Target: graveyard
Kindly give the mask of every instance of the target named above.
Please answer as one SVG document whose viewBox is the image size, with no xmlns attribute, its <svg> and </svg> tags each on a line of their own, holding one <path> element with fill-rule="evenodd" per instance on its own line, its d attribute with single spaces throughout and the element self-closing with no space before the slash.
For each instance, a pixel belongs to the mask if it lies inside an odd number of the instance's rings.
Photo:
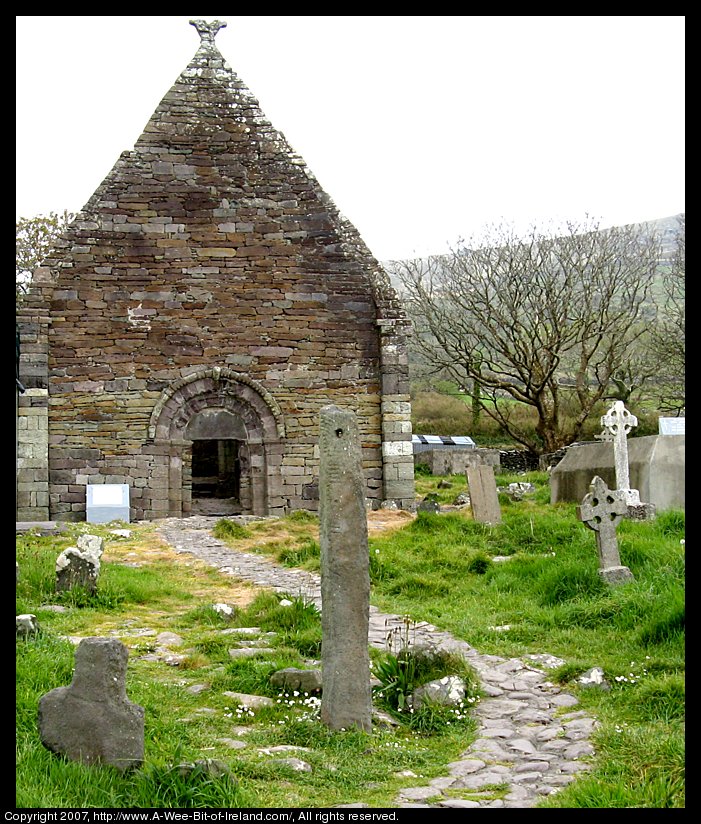
<svg viewBox="0 0 701 824">
<path fill-rule="evenodd" d="M 17 807 L 366 807 L 439 806 L 508 806 L 509 786 L 495 782 L 475 790 L 465 778 L 446 787 L 449 768 L 475 743 L 480 709 L 490 701 L 489 687 L 463 661 L 461 674 L 468 686 L 462 707 L 402 714 L 388 687 L 396 661 L 387 645 L 369 648 L 373 671 L 384 676 L 385 696 L 373 681 L 371 724 L 335 729 L 320 717 L 321 692 L 292 686 L 274 673 L 322 670 L 322 627 L 318 607 L 302 590 L 283 592 L 248 582 L 197 557 L 173 551 L 158 522 L 67 524 L 59 534 L 43 535 L 34 529 L 18 537 L 17 615 L 34 614 L 39 628 L 17 638 Z M 577 774 L 534 801 L 538 807 L 684 807 L 684 512 L 667 510 L 648 521 L 622 517 L 616 528 L 617 552 L 632 578 L 612 587 L 601 575 L 595 534 L 580 518 L 574 503 L 551 504 L 548 474 L 496 474 L 501 523 L 477 522 L 469 505 L 453 503 L 469 491 L 466 476 L 416 475 L 417 498 L 434 497 L 440 512 L 368 512 L 368 567 L 371 608 L 404 617 L 408 635 L 427 623 L 471 644 L 481 654 L 522 662 L 552 657 L 547 680 L 578 702 L 557 712 L 563 726 L 595 718 Z M 129 652 L 124 688 L 128 704 L 142 708 L 145 728 L 143 761 L 129 770 L 71 761 L 42 744 L 36 710 L 43 697 L 72 683 L 79 640 L 94 636 L 119 640 Z M 322 571 L 322 522 L 316 514 L 296 512 L 281 518 L 223 518 L 210 524 L 221 543 L 260 562 L 310 575 Z M 89 533 L 104 540 L 97 587 L 56 591 L 55 566 L 58 555 Z M 346 681 L 334 687 L 346 702 Z"/>
<path fill-rule="evenodd" d="M 685 581 L 684 418 L 659 418 L 659 434 L 633 437 L 639 419 L 617 399 L 601 417 L 596 442 L 541 441 L 566 453 L 547 467 L 533 450 L 510 450 L 538 468 L 507 463 L 508 450 L 479 448 L 467 436 L 422 436 L 427 464 L 415 453 L 409 361 L 412 322 L 383 268 L 220 54 L 214 39 L 225 23 L 192 20 L 201 43 L 129 152 L 124 152 L 35 275 L 17 315 L 16 804 L 18 808 L 216 809 L 277 808 L 681 808 L 685 806 Z"/>
</svg>

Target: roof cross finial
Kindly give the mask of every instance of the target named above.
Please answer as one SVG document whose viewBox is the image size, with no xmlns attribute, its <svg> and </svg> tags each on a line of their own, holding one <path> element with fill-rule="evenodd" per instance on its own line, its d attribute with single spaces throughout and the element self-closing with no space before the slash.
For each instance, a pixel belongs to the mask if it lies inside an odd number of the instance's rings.
<svg viewBox="0 0 701 824">
<path fill-rule="evenodd" d="M 209 23 L 201 19 L 189 20 L 189 23 L 195 27 L 199 35 L 202 42 L 214 43 L 214 39 L 219 30 L 227 26 L 226 22 L 215 20 Z"/>
</svg>

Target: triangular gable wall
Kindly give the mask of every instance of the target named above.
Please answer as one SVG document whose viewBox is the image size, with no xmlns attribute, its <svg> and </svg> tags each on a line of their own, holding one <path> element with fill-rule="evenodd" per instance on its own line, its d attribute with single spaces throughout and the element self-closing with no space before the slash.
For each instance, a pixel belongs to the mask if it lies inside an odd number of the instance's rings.
<svg viewBox="0 0 701 824">
<path fill-rule="evenodd" d="M 47 443 L 25 453 L 20 519 L 82 520 L 86 483 L 129 483 L 134 518 L 189 513 L 190 446 L 183 434 L 187 424 L 174 410 L 229 409 L 252 434 L 243 454 L 247 508 L 267 513 L 318 506 L 318 413 L 323 404 L 333 403 L 355 410 L 363 442 L 368 497 L 373 506 L 388 498 L 409 509 L 413 504 L 413 474 L 406 339 L 408 325 L 383 270 L 304 164 L 261 112 L 259 104 L 223 58 L 211 39 L 204 38 L 195 56 L 160 103 L 133 149 L 122 154 L 35 277 L 35 287 L 20 316 L 27 346 L 22 359 L 29 390 L 46 394 L 24 400 L 48 407 Z M 168 437 L 155 438 L 154 408 L 167 408 L 171 417 L 159 424 Z"/>
</svg>

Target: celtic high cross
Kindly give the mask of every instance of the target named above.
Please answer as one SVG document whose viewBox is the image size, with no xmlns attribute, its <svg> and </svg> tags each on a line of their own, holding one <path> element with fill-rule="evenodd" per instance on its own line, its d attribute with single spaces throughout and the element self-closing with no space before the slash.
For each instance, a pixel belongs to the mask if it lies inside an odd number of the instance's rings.
<svg viewBox="0 0 701 824">
<path fill-rule="evenodd" d="M 600 420 L 605 429 L 609 439 L 613 441 L 616 484 L 618 490 L 624 492 L 626 504 L 640 504 L 639 490 L 630 489 L 628 453 L 627 446 L 627 436 L 631 429 L 638 425 L 637 417 L 631 414 L 625 407 L 622 401 L 618 400 Z"/>
</svg>

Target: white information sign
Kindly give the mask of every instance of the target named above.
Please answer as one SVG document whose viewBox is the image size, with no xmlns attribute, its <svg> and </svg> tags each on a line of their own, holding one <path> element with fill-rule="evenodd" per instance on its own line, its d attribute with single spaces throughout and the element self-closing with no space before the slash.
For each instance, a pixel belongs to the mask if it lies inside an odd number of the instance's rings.
<svg viewBox="0 0 701 824">
<path fill-rule="evenodd" d="M 124 503 L 124 485 L 105 484 L 103 485 L 90 485 L 88 488 L 91 499 L 91 503 L 96 506 L 122 506 Z"/>
<path fill-rule="evenodd" d="M 685 434 L 685 417 L 659 417 L 659 434 L 664 435 L 670 435 Z"/>
<path fill-rule="evenodd" d="M 130 521 L 129 486 L 126 484 L 88 484 L 86 488 L 86 522 L 91 523 L 107 523 L 114 520 Z"/>
</svg>

